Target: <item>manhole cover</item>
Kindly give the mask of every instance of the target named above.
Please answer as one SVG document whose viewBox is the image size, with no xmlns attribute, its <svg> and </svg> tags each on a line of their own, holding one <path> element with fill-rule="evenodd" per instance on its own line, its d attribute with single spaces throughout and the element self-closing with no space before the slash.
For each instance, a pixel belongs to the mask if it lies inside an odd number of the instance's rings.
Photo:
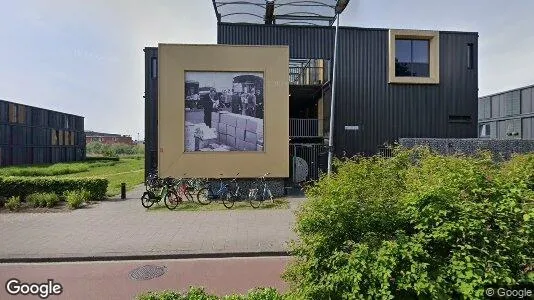
<svg viewBox="0 0 534 300">
<path fill-rule="evenodd" d="M 166 267 L 164 266 L 146 265 L 132 270 L 129 274 L 130 279 L 137 280 L 148 280 L 153 279 L 159 277 L 165 273 L 166 271 Z"/>
</svg>

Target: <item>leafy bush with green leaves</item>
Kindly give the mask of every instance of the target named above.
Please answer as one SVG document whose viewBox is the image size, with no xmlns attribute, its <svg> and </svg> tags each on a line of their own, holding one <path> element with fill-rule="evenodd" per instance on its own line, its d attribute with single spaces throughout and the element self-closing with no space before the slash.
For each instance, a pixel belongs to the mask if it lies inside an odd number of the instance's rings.
<svg viewBox="0 0 534 300">
<path fill-rule="evenodd" d="M 530 204 L 534 201 L 525 185 L 499 179 L 500 166 L 493 163 L 488 153 L 473 157 L 436 155 L 427 150 L 416 149 L 411 151 L 397 149 L 394 159 L 375 157 L 336 162 L 337 174 L 323 178 L 307 192 L 309 199 L 298 214 L 296 228 L 299 240 L 291 245 L 296 258 L 284 275 L 291 285 L 291 295 L 299 299 L 410 298 L 482 298 L 485 286 L 534 282 L 532 270 L 534 253 L 534 211 Z"/>
<path fill-rule="evenodd" d="M 81 207 L 83 203 L 84 203 L 90 200 L 89 196 L 91 194 L 84 190 L 77 190 L 75 191 L 67 191 L 64 193 L 65 199 L 66 197 L 67 205 L 72 209 L 76 209 Z"/>
<path fill-rule="evenodd" d="M 50 208 L 56 205 L 59 201 L 59 197 L 54 193 L 34 193 L 27 196 L 26 195 L 25 201 L 29 203 L 34 207 L 46 207 Z"/>
<path fill-rule="evenodd" d="M 523 185 L 530 190 L 534 191 L 534 153 L 530 153 L 528 154 L 514 155 L 507 161 L 502 163 L 502 166 L 497 176 L 501 181 L 510 182 L 508 183 Z"/>
<path fill-rule="evenodd" d="M 140 155 L 144 154 L 144 145 L 136 145 L 120 144 L 122 143 L 116 144 L 105 144 L 98 142 L 92 142 L 87 144 L 86 149 L 87 149 L 87 153 L 91 154 L 102 155 L 105 157 L 115 157 L 123 155 Z"/>
<path fill-rule="evenodd" d="M 86 190 L 90 192 L 93 200 L 97 200 L 104 199 L 108 185 L 108 180 L 99 178 L 57 178 L 35 177 L 28 178 L 24 177 L 0 177 L 0 195 L 7 197 L 18 196 L 24 198 L 28 195 L 34 193 L 49 193 L 62 194 L 66 191 L 81 190 Z"/>
<path fill-rule="evenodd" d="M 12 196 L 14 197 L 10 197 L 5 203 L 5 204 L 3 205 L 11 211 L 15 211 L 19 210 L 21 206 L 21 202 L 20 197 L 16 196 Z"/>
<path fill-rule="evenodd" d="M 192 287 L 185 293 L 174 291 L 150 292 L 142 294 L 136 298 L 139 300 L 216 300 L 220 299 L 227 300 L 281 300 L 286 299 L 283 295 L 279 294 L 276 289 L 270 288 L 257 288 L 250 291 L 245 295 L 231 295 L 220 297 L 206 293 L 203 288 L 196 287 Z"/>
</svg>

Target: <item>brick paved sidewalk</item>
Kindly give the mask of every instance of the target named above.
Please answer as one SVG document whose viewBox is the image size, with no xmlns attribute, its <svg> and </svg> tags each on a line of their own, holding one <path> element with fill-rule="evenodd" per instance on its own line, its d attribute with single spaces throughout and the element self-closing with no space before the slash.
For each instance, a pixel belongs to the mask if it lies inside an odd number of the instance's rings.
<svg viewBox="0 0 534 300">
<path fill-rule="evenodd" d="M 160 256 L 177 257 L 198 254 L 227 254 L 279 252 L 288 251 L 287 242 L 296 237 L 291 229 L 294 223 L 294 209 L 303 199 L 290 199 L 292 209 L 232 211 L 174 212 L 165 210 L 149 212 L 141 206 L 139 198 L 144 189 L 140 187 L 128 193 L 129 199 L 101 202 L 88 208 L 65 213 L 14 213 L 0 214 L 0 261 L 23 261 L 46 258 L 54 260 L 87 258 Z"/>
</svg>

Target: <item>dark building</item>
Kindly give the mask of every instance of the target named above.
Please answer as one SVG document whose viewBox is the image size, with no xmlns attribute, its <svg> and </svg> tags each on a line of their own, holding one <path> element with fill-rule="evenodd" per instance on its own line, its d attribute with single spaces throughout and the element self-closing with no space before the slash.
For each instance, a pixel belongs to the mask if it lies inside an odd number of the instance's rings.
<svg viewBox="0 0 534 300">
<path fill-rule="evenodd" d="M 95 142 L 99 142 L 105 144 L 122 144 L 133 145 L 135 144 L 131 136 L 125 135 L 105 133 L 89 131 L 85 132 L 86 139 L 86 143 Z"/>
<path fill-rule="evenodd" d="M 371 28 L 339 27 L 335 88 L 336 94 L 334 124 L 334 152 L 336 156 L 369 155 L 380 153 L 385 143 L 392 143 L 403 137 L 452 138 L 477 138 L 478 86 L 478 33 L 441 31 L 378 29 Z M 258 11 L 251 14 L 242 6 L 234 8 L 224 1 L 213 0 L 218 21 L 217 30 L 217 43 L 235 45 L 288 45 L 290 53 L 289 69 L 290 75 L 290 94 L 288 98 L 290 109 L 290 155 L 304 158 L 309 168 L 308 178 L 315 178 L 326 166 L 326 147 L 329 130 L 330 102 L 332 95 L 332 85 L 335 27 L 331 26 L 335 19 L 333 10 L 319 14 L 298 15 L 298 11 L 280 11 L 290 6 L 281 6 L 273 12 L 270 4 L 253 6 Z M 145 48 L 146 77 L 145 94 L 147 168 L 157 163 L 157 48 Z M 264 16 L 255 24 L 243 20 L 252 15 Z M 295 7 L 300 11 L 313 8 Z M 323 3 L 336 1 L 317 1 Z"/>
<path fill-rule="evenodd" d="M 479 137 L 483 138 L 500 139 L 534 139 L 534 85 L 525 87 L 485 96 L 479 99 L 479 110 L 478 114 L 479 130 Z"/>
<path fill-rule="evenodd" d="M 85 159 L 84 117 L 49 110 L 6 101 L 0 99 L 0 166 L 35 164 L 45 164 L 61 162 L 79 161 Z"/>
</svg>

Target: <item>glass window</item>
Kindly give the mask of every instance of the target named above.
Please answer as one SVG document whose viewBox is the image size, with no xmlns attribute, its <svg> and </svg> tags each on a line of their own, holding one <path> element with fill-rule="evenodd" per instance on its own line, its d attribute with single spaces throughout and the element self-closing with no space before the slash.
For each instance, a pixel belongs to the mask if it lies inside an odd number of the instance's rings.
<svg viewBox="0 0 534 300">
<path fill-rule="evenodd" d="M 151 74 L 152 78 L 156 78 L 157 76 L 157 58 L 152 58 L 151 61 Z"/>
<path fill-rule="evenodd" d="M 430 41 L 428 40 L 420 40 L 396 39 L 395 44 L 395 76 L 414 77 L 429 77 L 430 75 L 429 53 Z"/>
<path fill-rule="evenodd" d="M 480 126 L 480 137 L 489 137 L 490 135 L 490 128 L 489 124 L 484 124 Z"/>
<path fill-rule="evenodd" d="M 474 62 L 473 64 L 474 59 L 473 44 L 469 43 L 468 45 L 467 43 L 467 65 L 468 69 L 473 69 Z"/>
</svg>

